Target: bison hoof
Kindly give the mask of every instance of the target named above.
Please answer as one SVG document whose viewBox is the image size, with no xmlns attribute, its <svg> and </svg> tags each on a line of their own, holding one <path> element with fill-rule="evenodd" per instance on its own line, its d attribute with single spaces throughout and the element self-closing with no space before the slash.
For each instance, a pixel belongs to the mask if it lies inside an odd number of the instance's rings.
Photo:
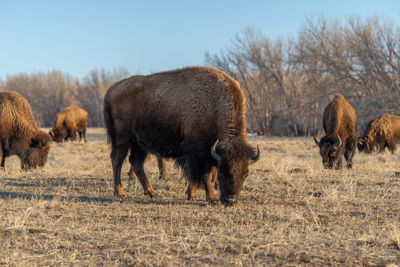
<svg viewBox="0 0 400 267">
<path fill-rule="evenodd" d="M 207 200 L 207 203 L 213 206 L 215 206 L 219 204 L 219 201 L 217 200 Z"/>
<path fill-rule="evenodd" d="M 211 203 L 216 202 L 218 202 L 218 197 L 216 196 L 209 196 L 211 197 L 207 197 L 206 200 Z"/>
<path fill-rule="evenodd" d="M 145 195 L 149 195 L 151 198 L 159 196 L 155 191 L 148 191 L 143 194 Z"/>
<path fill-rule="evenodd" d="M 348 163 L 346 167 L 350 169 L 352 168 L 353 164 L 352 163 Z"/>
<path fill-rule="evenodd" d="M 195 198 L 196 194 L 196 190 L 192 187 L 189 186 L 186 191 L 185 193 L 187 196 L 187 200 L 193 200 Z"/>
<path fill-rule="evenodd" d="M 115 192 L 114 195 L 114 196 L 118 198 L 125 199 L 127 198 L 126 194 L 122 193 Z"/>
<path fill-rule="evenodd" d="M 232 200 L 228 202 L 223 202 L 223 203 L 226 207 L 230 206 L 234 206 L 238 203 L 237 202 L 236 200 Z"/>
<path fill-rule="evenodd" d="M 170 187 L 172 186 L 168 183 L 165 187 L 166 190 L 170 191 L 172 187 Z"/>
<path fill-rule="evenodd" d="M 114 190 L 114 196 L 116 196 L 124 199 L 127 198 L 127 197 L 123 190 L 122 191 L 122 187 L 120 185 L 116 185 L 115 189 Z"/>
<path fill-rule="evenodd" d="M 191 200 L 195 199 L 196 195 L 194 194 L 187 193 L 187 200 Z"/>
</svg>

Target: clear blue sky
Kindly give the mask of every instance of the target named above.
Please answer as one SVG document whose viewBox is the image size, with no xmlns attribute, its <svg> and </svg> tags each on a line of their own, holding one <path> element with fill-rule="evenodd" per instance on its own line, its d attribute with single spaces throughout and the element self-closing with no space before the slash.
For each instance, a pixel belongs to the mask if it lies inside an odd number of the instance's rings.
<svg viewBox="0 0 400 267">
<path fill-rule="evenodd" d="M 235 36 L 249 26 L 271 38 L 295 36 L 307 17 L 317 18 L 322 15 L 328 18 L 356 15 L 364 17 L 375 15 L 382 16 L 400 24 L 400 0 L 338 0 L 334 1 L 316 0 L 266 0 L 262 1 L 210 0 L 193 1 L 173 0 L 154 1 L 150 0 L 129 1 L 77 0 L 31 0 L 27 1 L 9 0 L 0 0 L 0 78 L 4 79 L 6 75 L 27 72 L 47 71 L 55 69 L 81 78 L 94 68 L 103 68 L 107 70 L 124 67 L 132 74 L 139 73 L 146 74 L 152 72 L 178 68 L 190 65 L 204 65 L 204 55 L 206 51 L 214 54 L 229 46 Z"/>
</svg>

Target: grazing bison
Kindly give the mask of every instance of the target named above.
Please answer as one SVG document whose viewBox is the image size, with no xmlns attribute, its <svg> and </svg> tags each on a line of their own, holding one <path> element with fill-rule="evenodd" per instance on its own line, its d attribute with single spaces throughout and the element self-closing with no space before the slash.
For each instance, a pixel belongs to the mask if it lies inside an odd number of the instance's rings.
<svg viewBox="0 0 400 267">
<path fill-rule="evenodd" d="M 396 148 L 396 144 L 400 143 L 400 117 L 393 115 L 389 114 L 385 114 L 380 117 L 376 119 L 369 122 L 363 136 L 359 137 L 357 145 L 359 151 L 369 153 L 376 149 L 377 149 L 379 153 L 383 153 L 386 147 L 393 153 Z"/>
<path fill-rule="evenodd" d="M 144 193 L 152 196 L 156 194 L 150 184 L 143 169 L 143 164 L 148 153 L 156 154 L 161 157 L 172 158 L 183 168 L 189 179 L 189 183 L 204 186 L 207 200 L 216 202 L 217 198 L 211 185 L 211 177 L 210 173 L 213 166 L 217 166 L 221 202 L 227 205 L 235 202 L 246 178 L 248 173 L 248 166 L 259 159 L 259 148 L 256 153 L 246 140 L 245 107 L 245 97 L 237 81 L 223 72 L 213 68 L 201 67 L 190 67 L 146 76 L 136 75 L 118 82 L 109 88 L 104 99 L 104 118 L 108 135 L 111 140 L 112 148 L 111 156 L 114 178 L 114 194 L 125 198 L 121 185 L 121 167 L 129 149 L 131 153 L 129 158 L 130 162 L 144 189 Z"/>
<path fill-rule="evenodd" d="M 338 169 L 342 167 L 342 156 L 343 154 L 347 162 L 346 167 L 351 168 L 352 166 L 352 160 L 356 145 L 356 114 L 353 108 L 341 94 L 337 94 L 332 101 L 327 106 L 324 111 L 323 118 L 323 127 L 326 134 L 319 142 L 314 136 L 315 143 L 319 146 L 324 167 L 328 168 L 332 168 L 334 167 Z"/>
<path fill-rule="evenodd" d="M 38 166 L 44 166 L 47 159 L 50 147 L 51 137 L 45 132 L 39 129 L 38 129 L 29 104 L 26 99 L 16 92 L 0 92 L 0 125 L 1 161 L 1 167 L 5 167 L 5 158 L 12 155 L 16 155 L 20 158 L 22 169 L 34 168 Z"/>
<path fill-rule="evenodd" d="M 88 120 L 88 113 L 84 110 L 78 107 L 69 107 L 62 110 L 57 114 L 53 129 L 49 133 L 53 140 L 59 143 L 64 139 L 66 142 L 69 138 L 72 141 L 76 140 L 76 133 L 79 132 L 79 141 L 81 141 L 83 135 L 84 141 L 86 143 L 86 132 Z"/>
</svg>

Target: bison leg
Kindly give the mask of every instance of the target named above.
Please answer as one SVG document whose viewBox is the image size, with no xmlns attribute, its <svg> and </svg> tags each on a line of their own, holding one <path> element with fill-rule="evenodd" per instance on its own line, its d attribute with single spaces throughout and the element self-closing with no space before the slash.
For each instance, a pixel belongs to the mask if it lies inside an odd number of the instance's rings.
<svg viewBox="0 0 400 267">
<path fill-rule="evenodd" d="M 159 179 L 161 179 L 170 180 L 168 176 L 167 177 L 166 164 L 165 159 L 157 156 L 157 159 L 159 171 Z"/>
<path fill-rule="evenodd" d="M 87 130 L 85 126 L 82 130 L 82 134 L 84 139 L 84 142 L 87 143 L 86 136 L 86 130 Z"/>
<path fill-rule="evenodd" d="M 79 136 L 79 142 L 81 142 L 82 136 L 82 131 L 80 131 L 78 132 Z"/>
<path fill-rule="evenodd" d="M 126 196 L 122 189 L 121 176 L 121 170 L 123 162 L 126 156 L 128 151 L 129 145 L 125 143 L 121 143 L 123 144 L 114 145 L 113 143 L 111 155 L 110 156 L 111 158 L 114 177 L 114 195 L 124 198 L 126 198 Z"/>
<path fill-rule="evenodd" d="M 3 149 L 2 153 L 1 166 L 1 168 L 4 168 L 5 166 L 5 160 L 8 155 L 8 151 L 4 151 Z"/>
<path fill-rule="evenodd" d="M 336 163 L 336 165 L 334 165 L 335 169 L 338 170 L 342 168 L 342 155 L 340 155 Z"/>
<path fill-rule="evenodd" d="M 214 190 L 212 186 L 212 172 L 208 173 L 203 181 L 204 188 L 206 193 L 206 200 L 210 202 L 216 202 L 218 201 L 218 197 L 216 195 Z"/>
<path fill-rule="evenodd" d="M 217 169 L 216 167 L 213 167 L 211 171 L 211 175 L 212 175 L 211 179 L 211 183 L 214 183 L 214 189 L 217 190 L 218 190 L 219 186 L 218 182 Z"/>
<path fill-rule="evenodd" d="M 190 200 L 194 199 L 196 195 L 196 185 L 194 183 L 189 181 L 189 184 L 187 189 L 185 193 L 186 195 L 187 193 L 187 199 Z"/>
<path fill-rule="evenodd" d="M 2 168 L 6 167 L 5 166 L 5 160 L 6 158 L 9 154 L 8 145 L 4 143 L 6 142 L 2 142 L 1 148 L 2 152 L 1 167 Z"/>
<path fill-rule="evenodd" d="M 393 142 L 389 142 L 387 145 L 388 148 L 391 153 L 393 154 L 396 149 L 396 144 Z"/>
<path fill-rule="evenodd" d="M 212 186 L 212 181 L 211 183 L 212 177 L 211 172 L 212 168 L 207 161 L 204 161 L 204 157 L 197 156 L 203 154 L 201 149 L 196 149 L 196 147 L 192 147 L 191 151 L 199 151 L 195 156 L 193 152 L 191 156 L 186 158 L 185 173 L 188 174 L 189 186 L 197 185 L 203 185 L 205 190 L 206 196 L 206 200 L 211 202 L 218 201 L 218 199 Z M 189 199 L 189 193 L 188 196 Z"/>
<path fill-rule="evenodd" d="M 218 197 L 217 197 L 213 188 L 212 185 L 215 181 L 216 169 L 213 168 L 211 172 L 204 177 L 206 178 L 202 180 L 202 184 L 204 187 L 206 194 L 206 200 L 211 202 L 215 202 L 218 201 Z M 185 193 L 187 194 L 187 199 L 190 200 L 195 198 L 196 192 L 196 183 L 194 182 L 189 180 L 189 184 L 187 189 Z"/>
<path fill-rule="evenodd" d="M 187 199 L 190 200 L 194 199 L 196 195 L 196 189 L 198 185 L 192 180 L 190 178 L 189 171 L 187 167 L 186 160 L 184 160 L 181 158 L 182 159 L 178 159 L 177 162 L 182 168 L 182 172 L 183 176 L 187 179 L 188 183 L 188 186 L 186 191 L 185 192 L 186 196 L 187 194 Z"/>
<path fill-rule="evenodd" d="M 71 131 L 70 129 L 65 130 L 67 131 L 67 134 L 65 138 L 64 137 L 64 141 L 66 141 L 71 140 L 72 142 L 72 138 Z"/>
<path fill-rule="evenodd" d="M 351 143 L 351 144 L 347 146 L 345 151 L 344 156 L 347 162 L 346 165 L 347 168 L 352 168 L 353 163 L 352 162 L 352 161 L 356 147 L 355 143 Z"/>
<path fill-rule="evenodd" d="M 128 177 L 130 186 L 131 185 L 133 185 L 137 177 L 132 166 L 131 166 L 128 172 Z"/>
<path fill-rule="evenodd" d="M 144 195 L 148 195 L 151 197 L 157 196 L 158 195 L 153 189 L 144 171 L 143 165 L 145 160 L 147 156 L 146 152 L 140 149 L 137 145 L 133 144 L 131 147 L 131 151 L 129 159 L 132 167 L 135 173 L 138 177 L 140 182 L 141 183 L 144 190 Z"/>
<path fill-rule="evenodd" d="M 71 133 L 71 141 L 75 141 L 77 139 L 77 135 L 75 130 L 72 130 Z"/>
</svg>

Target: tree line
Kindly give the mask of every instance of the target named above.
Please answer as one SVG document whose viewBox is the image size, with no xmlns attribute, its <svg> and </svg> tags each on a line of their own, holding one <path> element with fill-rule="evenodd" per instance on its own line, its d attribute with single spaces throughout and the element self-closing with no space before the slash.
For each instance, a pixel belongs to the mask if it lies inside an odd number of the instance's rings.
<svg viewBox="0 0 400 267">
<path fill-rule="evenodd" d="M 247 29 L 233 40 L 231 46 L 214 55 L 206 54 L 206 63 L 228 73 L 239 81 L 246 94 L 249 129 L 265 135 L 310 135 L 322 133 L 322 115 L 325 107 L 336 93 L 342 93 L 356 110 L 358 119 L 358 132 L 364 130 L 367 122 L 385 113 L 399 115 L 400 91 L 400 28 L 380 17 L 363 18 L 354 16 L 343 19 L 307 19 L 298 32 L 296 37 L 271 39 L 251 28 Z"/>
<path fill-rule="evenodd" d="M 217 54 L 205 53 L 205 64 L 223 70 L 239 81 L 247 97 L 247 112 L 248 130 L 264 135 L 287 136 L 310 135 L 322 133 L 322 112 L 335 93 L 342 93 L 357 111 L 359 133 L 365 127 L 367 122 L 385 113 L 399 115 L 400 91 L 400 28 L 381 17 L 364 18 L 352 16 L 345 19 L 327 19 L 323 17 L 316 19 L 306 19 L 295 37 L 280 38 L 272 39 L 250 28 L 237 35 L 229 47 L 223 49 Z M 103 98 L 106 91 L 113 83 L 129 76 L 127 69 L 122 68 L 112 71 L 94 69 L 81 80 L 59 71 L 53 71 L 42 73 L 8 75 L 4 81 L 0 80 L 0 90 L 16 91 L 25 96 L 31 105 L 38 124 L 43 127 L 50 127 L 54 122 L 56 114 L 63 108 L 74 104 L 89 112 L 89 127 L 103 127 Z"/>
<path fill-rule="evenodd" d="M 84 109 L 88 112 L 89 119 L 88 123 L 89 127 L 104 127 L 103 116 L 103 97 L 108 88 L 114 83 L 124 78 L 128 77 L 129 73 L 125 68 L 121 68 L 111 71 L 94 69 L 87 75 L 81 79 L 75 78 L 59 71 L 52 71 L 45 73 L 41 72 L 29 74 L 23 73 L 12 75 L 8 75 L 4 81 L 0 81 L 0 91 L 16 91 L 26 98 L 30 104 L 36 120 L 40 127 L 52 127 L 54 123 L 57 113 L 64 108 L 72 105 L 80 107 Z"/>
</svg>

